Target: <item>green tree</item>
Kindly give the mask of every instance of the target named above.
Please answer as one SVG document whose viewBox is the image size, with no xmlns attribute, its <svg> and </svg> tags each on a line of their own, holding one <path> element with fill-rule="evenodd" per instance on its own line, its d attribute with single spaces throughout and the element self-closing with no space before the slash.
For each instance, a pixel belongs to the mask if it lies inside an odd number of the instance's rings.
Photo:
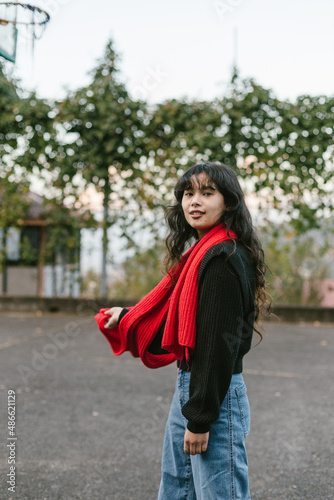
<svg viewBox="0 0 334 500">
<path fill-rule="evenodd" d="M 189 166 L 200 161 L 219 161 L 233 167 L 241 179 L 245 192 L 257 192 L 259 209 L 262 213 L 262 219 L 269 220 L 276 214 L 284 215 L 300 233 L 317 226 L 324 216 L 329 217 L 334 205 L 331 200 L 334 153 L 334 98 L 322 96 L 315 97 L 303 96 L 291 103 L 287 100 L 279 100 L 270 89 L 265 89 L 252 78 L 241 79 L 236 70 L 223 98 L 207 102 L 169 100 L 150 109 L 147 131 L 147 175 L 151 198 L 150 209 L 163 206 L 170 200 L 175 180 Z"/>
<path fill-rule="evenodd" d="M 235 77 L 232 82 L 229 90 L 221 102 L 223 110 L 222 119 L 225 131 L 221 143 L 223 154 L 219 159 L 237 168 L 238 174 L 245 179 L 245 185 L 256 191 L 264 214 L 277 212 L 285 215 L 296 230 L 301 233 L 318 226 L 323 217 L 329 217 L 334 207 L 332 200 L 332 181 L 334 170 L 334 98 L 323 96 L 300 96 L 293 104 L 289 100 L 281 101 L 276 98 L 271 90 L 265 89 L 256 83 L 254 79 L 242 79 Z"/>
<path fill-rule="evenodd" d="M 34 92 L 27 92 L 22 89 L 18 81 L 13 78 L 7 79 L 0 62 L 0 151 L 2 164 L 11 168 L 14 167 L 24 173 L 35 173 L 43 177 L 45 170 L 52 168 L 48 160 L 53 158 L 52 149 L 49 145 L 57 134 L 54 126 L 54 117 L 52 105 L 46 101 L 38 98 Z"/>
<path fill-rule="evenodd" d="M 277 160 L 278 166 L 275 177 L 283 196 L 282 204 L 288 204 L 289 208 L 288 213 L 291 217 L 291 222 L 298 232 L 303 232 L 313 227 L 320 227 L 324 218 L 328 218 L 334 209 L 333 196 L 334 152 L 334 97 L 305 95 L 298 97 L 295 103 L 285 102 L 282 108 L 282 131 L 280 141 L 280 154 Z"/>
<path fill-rule="evenodd" d="M 12 150 L 17 148 L 17 140 L 20 135 L 20 129 L 19 122 L 21 118 L 17 116 L 18 106 L 20 101 L 19 90 L 17 82 L 8 80 L 6 75 L 4 66 L 0 60 L 0 153 L 2 164 L 8 156 L 7 156 Z"/>
<path fill-rule="evenodd" d="M 216 142 L 215 136 L 221 125 L 221 111 L 217 102 L 182 100 L 171 99 L 149 109 L 145 143 L 146 169 L 144 180 L 147 192 L 147 208 L 161 213 L 160 209 L 170 202 L 173 196 L 173 188 L 178 177 L 191 165 L 201 161 L 207 161 L 212 157 Z M 161 215 L 157 220 L 156 227 L 161 223 Z"/>
<path fill-rule="evenodd" d="M 79 175 L 85 185 L 93 185 L 97 191 L 103 193 L 103 259 L 101 273 L 101 296 L 107 295 L 106 274 L 108 239 L 108 228 L 116 221 L 125 220 L 124 229 L 125 235 L 130 212 L 138 214 L 141 210 L 141 198 L 145 195 L 143 183 L 144 169 L 140 161 L 143 151 L 145 108 L 143 102 L 136 102 L 131 99 L 124 84 L 119 81 L 118 76 L 117 58 L 111 40 L 107 46 L 104 56 L 92 73 L 92 82 L 88 86 L 70 94 L 63 102 L 59 103 L 59 112 L 57 119 L 67 133 L 65 140 L 68 141 L 67 152 L 73 152 L 73 161 L 64 163 L 61 167 L 61 175 L 72 180 Z"/>
</svg>

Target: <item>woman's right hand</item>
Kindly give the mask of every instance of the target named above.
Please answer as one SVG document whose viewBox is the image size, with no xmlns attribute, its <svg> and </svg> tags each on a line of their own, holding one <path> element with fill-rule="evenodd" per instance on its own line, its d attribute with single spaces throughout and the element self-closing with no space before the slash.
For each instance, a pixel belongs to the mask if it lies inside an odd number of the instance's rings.
<svg viewBox="0 0 334 500">
<path fill-rule="evenodd" d="M 119 316 L 123 308 L 121 307 L 114 307 L 104 312 L 106 315 L 110 315 L 110 319 L 106 320 L 104 327 L 108 329 L 112 329 L 116 327 L 118 324 L 118 322 Z"/>
</svg>

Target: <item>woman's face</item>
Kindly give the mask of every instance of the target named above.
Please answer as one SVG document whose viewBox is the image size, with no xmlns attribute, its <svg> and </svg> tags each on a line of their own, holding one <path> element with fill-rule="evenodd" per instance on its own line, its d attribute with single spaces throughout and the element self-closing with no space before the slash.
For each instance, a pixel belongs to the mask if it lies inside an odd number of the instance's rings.
<svg viewBox="0 0 334 500">
<path fill-rule="evenodd" d="M 182 201 L 182 208 L 186 219 L 190 226 L 197 230 L 199 238 L 200 239 L 218 222 L 226 208 L 223 195 L 219 192 L 214 182 L 210 180 L 206 174 L 202 173 L 196 177 L 192 176 L 191 180 L 192 184 L 192 188 L 184 191 Z"/>
</svg>

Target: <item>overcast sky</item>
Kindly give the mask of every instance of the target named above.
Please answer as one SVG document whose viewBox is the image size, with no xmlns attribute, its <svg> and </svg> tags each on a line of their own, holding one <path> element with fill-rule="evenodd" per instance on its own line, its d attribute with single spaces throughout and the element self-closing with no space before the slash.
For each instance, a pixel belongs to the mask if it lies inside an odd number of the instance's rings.
<svg viewBox="0 0 334 500">
<path fill-rule="evenodd" d="M 50 12 L 52 18 L 42 39 L 36 43 L 34 57 L 32 61 L 29 45 L 19 42 L 15 74 L 21 77 L 23 87 L 36 89 L 40 97 L 59 98 L 65 96 L 65 88 L 76 89 L 90 82 L 88 73 L 95 65 L 98 58 L 102 56 L 108 39 L 112 37 L 117 52 L 121 55 L 120 67 L 122 78 L 133 97 L 139 96 L 151 102 L 160 102 L 168 98 L 184 96 L 209 99 L 222 95 L 231 74 L 233 62 L 234 29 L 238 31 L 237 63 L 242 77 L 252 76 L 262 85 L 273 90 L 278 97 L 294 99 L 298 95 L 309 93 L 314 95 L 323 94 L 332 95 L 334 86 L 334 4 L 333 0 L 213 0 L 122 0 L 36 0 L 35 4 Z"/>
</svg>

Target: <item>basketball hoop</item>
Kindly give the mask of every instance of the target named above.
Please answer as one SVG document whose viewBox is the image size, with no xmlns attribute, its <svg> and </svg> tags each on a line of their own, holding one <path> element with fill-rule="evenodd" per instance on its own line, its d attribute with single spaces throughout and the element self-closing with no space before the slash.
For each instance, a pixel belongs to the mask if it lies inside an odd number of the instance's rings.
<svg viewBox="0 0 334 500">
<path fill-rule="evenodd" d="M 50 15 L 44 10 L 39 7 L 33 5 L 16 2 L 0 2 L 0 55 L 15 63 L 16 55 L 17 36 L 23 34 L 27 38 L 31 38 L 32 42 L 32 53 L 34 50 L 34 42 L 41 38 L 50 19 Z"/>
</svg>

